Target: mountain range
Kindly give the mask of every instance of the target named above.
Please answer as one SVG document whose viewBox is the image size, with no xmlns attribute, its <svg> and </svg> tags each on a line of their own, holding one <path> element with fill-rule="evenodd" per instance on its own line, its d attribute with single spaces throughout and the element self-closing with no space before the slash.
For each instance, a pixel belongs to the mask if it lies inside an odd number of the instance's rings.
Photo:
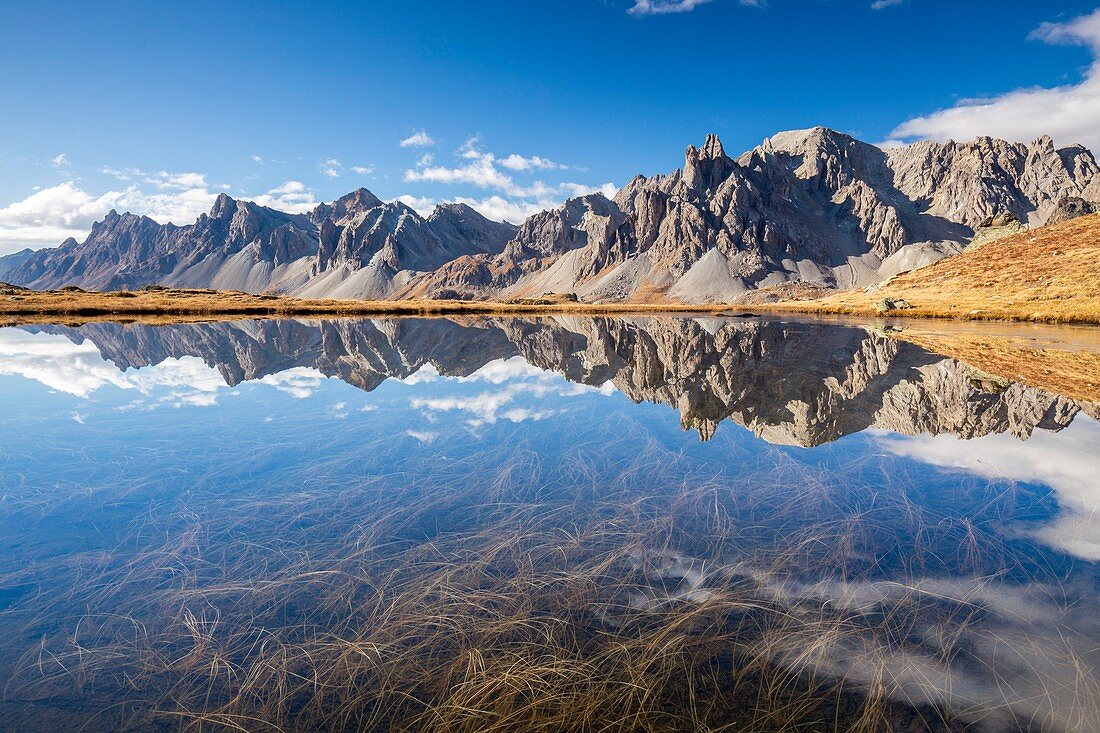
<svg viewBox="0 0 1100 733">
<path fill-rule="evenodd" d="M 559 208 L 534 214 L 519 226 L 491 221 L 464 204 L 441 204 L 426 218 L 400 202 L 384 202 L 363 188 L 305 214 L 290 214 L 221 194 L 210 212 L 190 225 L 161 224 L 147 217 L 112 212 L 81 242 L 69 239 L 58 247 L 0 258 L 3 280 L 32 288 L 132 289 L 153 284 L 333 298 L 512 299 L 562 295 L 586 301 L 731 302 L 751 291 L 790 283 L 837 288 L 863 287 L 960 252 L 972 241 L 1093 211 L 1100 200 L 1100 167 L 1092 153 L 1081 146 L 1057 148 L 1048 136 L 1027 145 L 984 137 L 965 143 L 923 142 L 901 147 L 880 148 L 825 128 L 780 133 L 734 159 L 715 135 L 687 149 L 683 168 L 668 175 L 634 178 L 611 199 L 597 193 L 572 199 Z"/>
</svg>

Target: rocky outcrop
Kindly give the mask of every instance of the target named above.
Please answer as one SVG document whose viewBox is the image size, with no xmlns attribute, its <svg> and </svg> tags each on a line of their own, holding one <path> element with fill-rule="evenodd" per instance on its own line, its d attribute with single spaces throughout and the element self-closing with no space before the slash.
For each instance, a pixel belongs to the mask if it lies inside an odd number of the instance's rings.
<svg viewBox="0 0 1100 733">
<path fill-rule="evenodd" d="M 1086 405 L 1030 387 L 994 379 L 960 362 L 878 333 L 851 327 L 723 319 L 611 318 L 564 318 L 560 319 L 484 319 L 465 325 L 443 319 L 307 322 L 289 320 L 179 325 L 156 327 L 94 323 L 79 328 L 49 327 L 75 341 L 90 339 L 106 358 L 123 370 L 187 356 L 198 357 L 219 370 L 230 385 L 305 366 L 370 391 L 389 378 L 407 378 L 429 363 L 443 375 L 468 376 L 492 361 L 519 356 L 540 369 L 560 373 L 571 381 L 596 386 L 611 382 L 632 401 L 667 404 L 680 412 L 682 426 L 709 440 L 727 420 L 748 429 L 772 444 L 816 446 L 871 428 L 906 434 L 953 434 L 963 438 L 1006 432 L 1025 440 L 1036 430 L 1058 430 L 1068 425 Z"/>
<path fill-rule="evenodd" d="M 1013 215 L 1009 213 L 1002 213 L 997 215 L 987 217 L 978 224 L 969 246 L 971 249 L 983 246 L 1006 237 L 1026 231 L 1026 227 Z"/>
<path fill-rule="evenodd" d="M 968 143 L 949 142 L 945 143 L 925 142 L 886 151 L 897 188 L 912 200 L 923 202 L 928 214 L 975 227 L 985 218 L 1003 213 L 1010 213 L 1020 221 L 1035 225 L 1044 224 L 1057 202 L 1066 197 L 1096 190 L 1100 187 L 1100 168 L 1091 152 L 1080 146 L 1056 149 L 1050 137 L 1044 136 L 1028 145 L 983 137 Z"/>
<path fill-rule="evenodd" d="M 1048 218 L 1047 224 L 1060 223 L 1084 216 L 1100 213 L 1100 203 L 1094 203 L 1077 196 L 1070 196 L 1059 201 Z"/>
<path fill-rule="evenodd" d="M 94 227 L 85 242 L 67 241 L 57 248 L 39 251 L 9 270 L 10 280 L 36 288 L 54 288 L 69 285 L 101 290 L 139 287 L 152 284 L 186 287 L 207 287 L 256 293 L 272 290 L 289 294 L 356 298 L 385 297 L 417 272 L 432 269 L 465 254 L 499 251 L 516 231 L 511 225 L 489 221 L 469 207 L 458 205 L 441 206 L 426 220 L 402 203 L 384 203 L 362 188 L 304 215 L 293 215 L 220 194 L 210 211 L 189 226 L 162 225 L 147 217 L 112 212 Z"/>
</svg>

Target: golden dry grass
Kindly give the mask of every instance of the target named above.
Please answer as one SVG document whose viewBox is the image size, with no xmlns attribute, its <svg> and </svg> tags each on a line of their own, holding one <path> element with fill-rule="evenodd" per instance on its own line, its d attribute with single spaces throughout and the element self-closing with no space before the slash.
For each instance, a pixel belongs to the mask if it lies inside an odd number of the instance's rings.
<svg viewBox="0 0 1100 733">
<path fill-rule="evenodd" d="M 877 304 L 887 298 L 904 299 L 914 306 L 895 315 L 978 319 L 983 320 L 999 319 L 1067 323 L 1100 323 L 1100 215 L 1093 215 L 998 240 L 918 270 L 897 277 L 872 292 L 860 290 L 840 292 L 816 301 L 780 303 L 765 307 L 771 310 L 868 315 L 877 314 Z"/>
<path fill-rule="evenodd" d="M 337 317 L 374 316 L 582 313 L 601 314 L 671 312 L 709 313 L 728 309 L 724 304 L 702 305 L 628 303 L 594 304 L 536 299 L 527 299 L 513 302 L 432 300 L 372 301 L 297 298 L 200 289 L 168 289 L 164 290 L 121 292 L 47 291 L 22 290 L 0 295 L 0 323 L 26 323 L 48 321 L 82 322 L 96 320 L 140 320 L 144 322 L 174 322 L 201 319 L 256 317 L 331 316 Z"/>
<path fill-rule="evenodd" d="M 1069 349 L 1038 345 L 1027 339 L 991 336 L 938 333 L 931 329 L 916 329 L 904 330 L 896 336 L 933 352 L 957 359 L 990 374 L 1074 399 L 1100 404 L 1100 358 L 1095 350 Z"/>
</svg>

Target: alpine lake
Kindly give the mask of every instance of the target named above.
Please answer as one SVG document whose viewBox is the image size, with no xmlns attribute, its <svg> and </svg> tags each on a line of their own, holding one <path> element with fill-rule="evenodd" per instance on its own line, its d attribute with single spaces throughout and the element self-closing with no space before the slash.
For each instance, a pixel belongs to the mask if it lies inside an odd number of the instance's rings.
<svg viewBox="0 0 1100 733">
<path fill-rule="evenodd" d="M 1100 731 L 1100 330 L 1068 327 L 651 315 L 614 317 L 560 316 L 247 321 L 6 326 L 0 335 L 0 731 L 299 731 L 330 730 L 534 731 Z"/>
</svg>

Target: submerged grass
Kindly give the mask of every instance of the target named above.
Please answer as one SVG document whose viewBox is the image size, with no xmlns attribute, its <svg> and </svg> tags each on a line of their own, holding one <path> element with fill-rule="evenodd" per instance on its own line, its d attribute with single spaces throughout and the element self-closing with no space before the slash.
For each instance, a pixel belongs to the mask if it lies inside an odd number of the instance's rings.
<svg viewBox="0 0 1100 733">
<path fill-rule="evenodd" d="M 991 588 L 1014 576 L 1058 581 L 1059 569 L 1039 567 L 1029 548 L 1007 545 L 997 530 L 1020 498 L 1012 491 L 982 493 L 977 483 L 952 500 L 968 507 L 929 507 L 905 492 L 830 482 L 776 450 L 772 470 L 734 481 L 715 470 L 710 477 L 661 446 L 651 444 L 628 460 L 604 446 L 577 446 L 551 466 L 531 446 L 517 445 L 503 461 L 479 455 L 431 461 L 419 475 L 400 468 L 352 486 L 326 486 L 323 471 L 283 493 L 218 492 L 185 501 L 164 496 L 122 533 L 116 547 L 24 568 L 6 567 L 0 587 L 38 585 L 43 591 L 4 611 L 6 627 L 17 619 L 35 643 L 23 653 L 5 692 L 9 711 L 25 710 L 28 731 L 46 708 L 69 728 L 209 731 L 408 730 L 469 731 L 807 731 L 964 730 L 975 719 L 993 720 L 998 730 L 1042 730 L 1068 714 L 1095 721 L 1096 679 L 1068 641 L 1027 650 L 1039 679 L 1050 665 L 1080 673 L 1049 678 L 1049 689 L 1017 690 L 1018 668 L 979 670 L 978 647 L 1005 630 L 978 631 L 979 622 L 997 613 Z M 954 693 L 973 674 L 988 675 L 995 698 Z M 7 512 L 33 512 L 61 498 L 7 499 Z M 920 579 L 966 575 L 965 591 L 952 595 L 945 582 L 926 589 Z M 1056 709 L 1069 687 L 1079 702 L 1077 712 Z M 1016 695 L 1034 696 L 1020 708 Z"/>
</svg>

